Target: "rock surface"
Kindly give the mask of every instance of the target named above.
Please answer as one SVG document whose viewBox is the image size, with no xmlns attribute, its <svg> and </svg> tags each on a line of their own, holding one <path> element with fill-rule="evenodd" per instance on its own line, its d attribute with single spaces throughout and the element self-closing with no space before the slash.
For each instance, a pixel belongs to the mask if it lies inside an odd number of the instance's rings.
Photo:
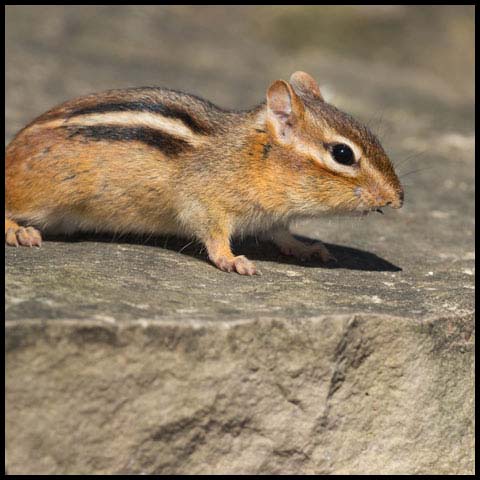
<svg viewBox="0 0 480 480">
<path fill-rule="evenodd" d="M 7 38 L 6 141 L 29 120 L 55 104 L 82 93 L 128 85 L 163 84 L 200 94 L 224 106 L 244 108 L 259 101 L 268 83 L 301 68 L 320 79 L 326 98 L 370 124 L 405 176 L 406 202 L 403 209 L 361 219 L 332 217 L 296 226 L 297 235 L 324 240 L 338 259 L 338 264 L 301 263 L 281 257 L 273 246 L 250 239 L 235 245 L 236 250 L 255 260 L 264 275 L 250 278 L 219 272 L 208 263 L 199 245 L 176 239 L 51 238 L 41 249 L 6 248 L 6 439 L 9 473 L 308 473 L 359 474 L 474 473 L 474 164 L 473 7 L 312 8 L 168 7 L 8 7 L 6 11 Z M 445 61 L 456 68 L 441 69 Z"/>
</svg>

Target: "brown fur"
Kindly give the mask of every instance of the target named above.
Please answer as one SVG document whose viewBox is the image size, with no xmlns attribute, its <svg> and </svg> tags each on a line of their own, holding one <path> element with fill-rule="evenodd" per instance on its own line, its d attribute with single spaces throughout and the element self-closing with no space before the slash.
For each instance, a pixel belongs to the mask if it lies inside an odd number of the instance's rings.
<svg viewBox="0 0 480 480">
<path fill-rule="evenodd" d="M 268 89 L 267 102 L 250 111 L 239 112 L 225 111 L 202 99 L 170 90 L 152 88 L 117 90 L 73 100 L 47 112 L 23 129 L 6 148 L 6 244 L 40 245 L 38 231 L 71 232 L 81 230 L 127 233 L 187 235 L 197 238 L 206 245 L 211 260 L 223 270 L 249 274 L 256 273 L 255 266 L 244 257 L 234 257 L 229 246 L 232 235 L 247 233 L 262 233 L 276 242 L 285 253 L 306 256 L 317 253 L 325 260 L 331 258 L 323 245 L 310 249 L 297 241 L 288 232 L 288 225 L 293 219 L 337 212 L 368 211 L 390 204 L 395 207 L 401 207 L 403 192 L 393 168 L 377 139 L 363 126 L 350 117 L 324 102 L 315 81 L 301 71 L 292 76 L 291 84 L 279 80 Z M 347 139 L 362 151 L 361 161 L 350 169 L 335 165 L 324 146 L 338 135 Z M 127 125 L 92 124 L 104 118 L 115 119 L 119 112 L 130 112 Z M 27 233 L 18 223 L 31 227 Z M 161 130 L 168 127 L 170 133 Z"/>
</svg>

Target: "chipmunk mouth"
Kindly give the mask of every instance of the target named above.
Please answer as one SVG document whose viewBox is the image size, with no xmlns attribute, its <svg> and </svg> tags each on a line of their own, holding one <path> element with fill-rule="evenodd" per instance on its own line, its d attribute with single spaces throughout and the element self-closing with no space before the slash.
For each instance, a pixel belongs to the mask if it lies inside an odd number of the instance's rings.
<svg viewBox="0 0 480 480">
<path fill-rule="evenodd" d="M 377 207 L 373 207 L 371 208 L 370 208 L 362 210 L 355 212 L 354 216 L 362 216 L 362 217 L 366 216 L 371 213 L 376 212 L 380 213 L 380 214 L 384 215 L 382 208 Z"/>
<path fill-rule="evenodd" d="M 384 215 L 384 209 L 386 205 L 382 205 L 381 207 L 377 206 L 360 205 L 353 209 L 339 210 L 335 211 L 335 215 L 343 215 L 353 217 L 364 217 L 371 213 L 376 212 Z"/>
<path fill-rule="evenodd" d="M 345 212 L 345 215 L 351 217 L 364 217 L 371 213 L 371 210 L 355 210 L 353 211 Z"/>
</svg>

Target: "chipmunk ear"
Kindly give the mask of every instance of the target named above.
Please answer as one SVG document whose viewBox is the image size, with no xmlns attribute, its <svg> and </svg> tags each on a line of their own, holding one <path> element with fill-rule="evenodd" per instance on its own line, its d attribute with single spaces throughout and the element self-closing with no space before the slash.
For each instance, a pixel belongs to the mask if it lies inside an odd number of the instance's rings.
<svg viewBox="0 0 480 480">
<path fill-rule="evenodd" d="M 291 85 L 285 81 L 281 80 L 276 80 L 269 88 L 267 92 L 267 118 L 273 126 L 280 139 L 286 141 L 290 140 L 292 132 L 292 128 L 295 124 L 303 115 L 304 111 L 304 107 L 301 100 L 294 91 Z"/>
<path fill-rule="evenodd" d="M 290 76 L 290 82 L 296 92 L 300 95 L 304 95 L 311 96 L 315 98 L 323 101 L 324 100 L 322 96 L 318 85 L 314 78 L 305 72 L 297 71 Z"/>
</svg>

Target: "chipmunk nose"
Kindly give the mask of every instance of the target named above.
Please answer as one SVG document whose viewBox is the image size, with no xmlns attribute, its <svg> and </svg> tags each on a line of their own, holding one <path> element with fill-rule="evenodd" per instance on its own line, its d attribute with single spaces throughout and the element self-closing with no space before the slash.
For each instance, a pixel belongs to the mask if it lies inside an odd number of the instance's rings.
<svg viewBox="0 0 480 480">
<path fill-rule="evenodd" d="M 399 191 L 398 191 L 397 195 L 393 201 L 390 201 L 386 204 L 389 206 L 393 208 L 398 209 L 402 207 L 404 202 L 404 190 L 402 189 Z"/>
<path fill-rule="evenodd" d="M 404 200 L 404 194 L 403 189 L 399 191 L 389 192 L 380 193 L 376 195 L 377 206 L 381 208 L 384 207 L 389 206 L 396 209 L 401 208 L 403 204 Z"/>
</svg>

